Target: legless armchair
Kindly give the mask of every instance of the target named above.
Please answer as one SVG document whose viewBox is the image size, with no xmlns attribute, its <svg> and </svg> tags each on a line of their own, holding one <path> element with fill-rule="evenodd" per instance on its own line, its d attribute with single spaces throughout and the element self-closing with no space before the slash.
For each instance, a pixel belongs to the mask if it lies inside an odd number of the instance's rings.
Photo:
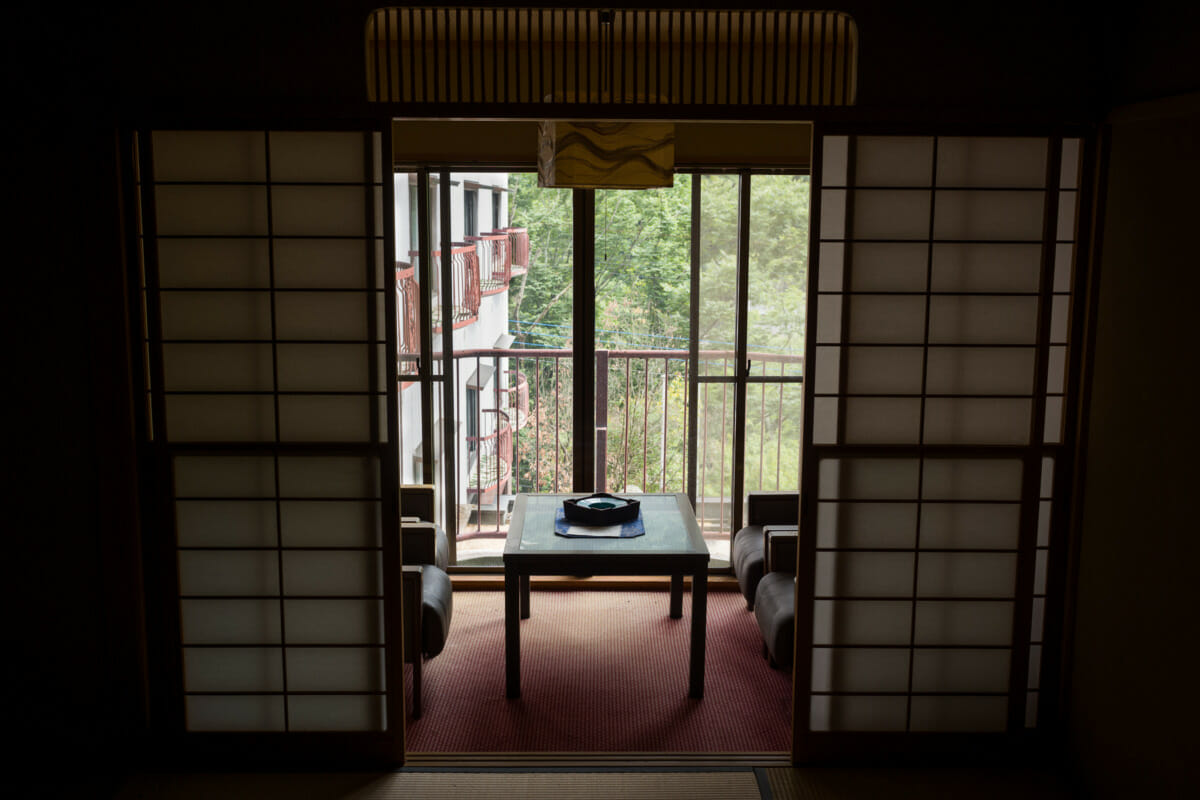
<svg viewBox="0 0 1200 800">
<path fill-rule="evenodd" d="M 444 568 L 448 561 L 448 544 L 444 532 L 433 524 L 433 486 L 402 486 L 401 491 L 401 548 L 403 564 L 404 640 L 404 659 L 413 665 L 413 718 L 420 718 L 422 711 L 422 660 L 438 655 L 444 648 L 452 616 L 452 585 Z"/>
<path fill-rule="evenodd" d="M 731 559 L 740 587 L 750 609 L 754 608 L 757 585 L 764 575 L 766 536 L 769 528 L 795 532 L 799 515 L 799 492 L 749 492 L 747 502 L 747 524 L 735 536 L 732 544 Z"/>
</svg>

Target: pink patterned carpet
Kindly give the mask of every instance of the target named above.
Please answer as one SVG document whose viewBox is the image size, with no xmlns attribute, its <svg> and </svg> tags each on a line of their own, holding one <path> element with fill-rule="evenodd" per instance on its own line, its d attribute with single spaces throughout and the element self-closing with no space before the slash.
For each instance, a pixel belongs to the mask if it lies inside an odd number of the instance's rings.
<svg viewBox="0 0 1200 800">
<path fill-rule="evenodd" d="M 765 752 L 789 749 L 790 675 L 769 668 L 762 656 L 758 629 L 740 594 L 731 591 L 709 593 L 705 698 L 696 701 L 687 697 L 690 597 L 685 592 L 683 620 L 669 620 L 666 591 L 534 591 L 531 599 L 531 618 L 521 623 L 522 698 L 510 702 L 505 697 L 502 591 L 455 591 L 452 623 L 446 650 L 425 664 L 423 718 L 408 723 L 408 750 L 419 752 Z"/>
</svg>

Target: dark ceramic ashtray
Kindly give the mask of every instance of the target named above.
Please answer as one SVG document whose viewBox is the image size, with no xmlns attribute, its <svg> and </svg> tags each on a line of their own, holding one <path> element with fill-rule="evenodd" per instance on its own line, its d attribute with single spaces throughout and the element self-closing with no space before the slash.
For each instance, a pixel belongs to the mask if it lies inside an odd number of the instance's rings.
<svg viewBox="0 0 1200 800">
<path fill-rule="evenodd" d="M 569 498 L 563 501 L 564 518 L 571 523 L 586 526 L 608 526 L 631 522 L 637 519 L 640 509 L 640 502 L 635 499 L 622 498 L 606 493 L 598 493 L 582 498 Z"/>
</svg>

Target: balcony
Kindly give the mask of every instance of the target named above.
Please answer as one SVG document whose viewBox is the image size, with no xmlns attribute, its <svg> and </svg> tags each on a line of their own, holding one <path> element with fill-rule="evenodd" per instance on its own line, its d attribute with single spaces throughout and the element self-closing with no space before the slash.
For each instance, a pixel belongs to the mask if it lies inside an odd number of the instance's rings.
<svg viewBox="0 0 1200 800">
<path fill-rule="evenodd" d="M 479 399 L 477 420 L 461 420 L 467 429 L 481 432 L 468 438 L 471 459 L 465 505 L 459 508 L 459 560 L 498 555 L 507 531 L 509 501 L 518 492 L 571 492 L 572 480 L 572 349 L 481 349 L 455 353 L 459 371 L 491 369 L 497 377 Z M 615 492 L 688 492 L 688 352 L 684 350 L 597 350 L 596 433 L 597 489 Z M 733 393 L 713 384 L 701 384 L 697 413 L 697 518 L 714 559 L 727 560 L 733 505 L 731 475 Z M 785 415 L 784 387 L 761 383 L 754 386 L 754 403 L 748 403 L 748 428 L 754 433 L 744 466 L 745 490 L 797 490 L 799 439 L 780 422 Z M 778 375 L 802 361 L 800 356 L 754 353 L 754 376 Z M 734 358 L 732 350 L 702 350 L 700 359 L 718 373 L 730 374 Z M 785 464 L 789 453 L 796 453 L 797 465 Z M 456 398 L 456 408 L 465 409 L 462 398 Z"/>
</svg>

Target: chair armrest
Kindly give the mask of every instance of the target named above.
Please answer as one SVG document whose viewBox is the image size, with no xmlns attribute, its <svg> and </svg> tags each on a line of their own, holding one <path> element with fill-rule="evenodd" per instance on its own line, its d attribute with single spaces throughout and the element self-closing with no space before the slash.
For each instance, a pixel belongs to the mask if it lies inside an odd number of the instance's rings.
<svg viewBox="0 0 1200 800">
<path fill-rule="evenodd" d="M 764 561 L 767 572 L 779 572 L 794 573 L 796 565 L 798 541 L 798 525 L 770 525 L 764 527 Z"/>
<path fill-rule="evenodd" d="M 799 521 L 800 501 L 798 492 L 749 492 L 747 500 L 747 525 L 789 524 L 794 525 Z"/>
<path fill-rule="evenodd" d="M 402 522 L 401 529 L 401 555 L 402 561 L 405 565 L 436 564 L 436 526 L 431 522 Z"/>
<path fill-rule="evenodd" d="M 403 628 L 404 634 L 403 657 L 406 662 L 411 663 L 420 659 L 422 636 L 422 623 L 423 567 L 419 565 L 406 565 L 402 566 Z"/>
</svg>

